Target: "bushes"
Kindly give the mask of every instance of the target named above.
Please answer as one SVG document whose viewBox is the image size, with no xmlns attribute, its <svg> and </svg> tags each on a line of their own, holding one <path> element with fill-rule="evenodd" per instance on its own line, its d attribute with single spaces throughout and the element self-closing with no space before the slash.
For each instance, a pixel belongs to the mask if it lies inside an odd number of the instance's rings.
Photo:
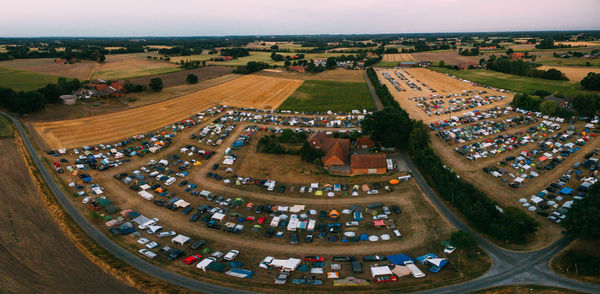
<svg viewBox="0 0 600 294">
<path fill-rule="evenodd" d="M 580 83 L 585 90 L 591 90 L 600 91 L 600 74 L 592 72 L 589 72 L 586 77 L 583 78 Z"/>
<path fill-rule="evenodd" d="M 573 250 L 569 250 L 565 252 L 564 260 L 567 264 L 569 272 L 576 273 L 586 276 L 600 276 L 600 257 L 591 255 L 587 252 L 582 252 Z"/>
<path fill-rule="evenodd" d="M 161 78 L 152 78 L 150 81 L 149 86 L 153 91 L 157 92 L 161 91 L 163 87 L 163 83 Z"/>
<path fill-rule="evenodd" d="M 506 56 L 502 56 L 498 57 L 492 54 L 487 62 L 486 68 L 492 70 L 505 73 L 523 76 L 538 78 L 553 80 L 563 80 L 567 81 L 568 79 L 563 73 L 556 69 L 552 68 L 545 71 L 543 70 L 537 70 L 534 65 L 528 62 L 521 60 L 512 60 Z"/>
<path fill-rule="evenodd" d="M 196 75 L 192 74 L 188 74 L 186 78 L 186 82 L 190 84 L 196 84 L 198 81 L 198 77 Z"/>
<path fill-rule="evenodd" d="M 269 64 L 262 62 L 257 62 L 251 61 L 246 64 L 246 66 L 238 66 L 238 68 L 237 69 L 233 71 L 233 73 L 242 74 L 248 74 L 259 71 L 263 69 L 269 68 Z"/>
<path fill-rule="evenodd" d="M 566 235 L 573 238 L 577 238 L 593 240 L 600 240 L 600 219 L 597 214 L 600 210 L 600 183 L 596 183 L 591 187 L 589 195 L 588 195 L 582 199 L 575 201 L 571 209 L 567 210 L 566 217 L 560 224 L 566 229 Z"/>
<path fill-rule="evenodd" d="M 249 49 L 243 48 L 225 48 L 221 49 L 221 56 L 231 56 L 234 58 L 244 57 L 245 56 L 249 56 Z"/>
</svg>

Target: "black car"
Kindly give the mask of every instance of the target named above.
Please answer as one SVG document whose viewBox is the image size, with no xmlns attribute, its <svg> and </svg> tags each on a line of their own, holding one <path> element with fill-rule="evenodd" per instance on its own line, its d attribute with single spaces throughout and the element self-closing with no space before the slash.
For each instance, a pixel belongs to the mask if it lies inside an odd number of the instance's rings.
<svg viewBox="0 0 600 294">
<path fill-rule="evenodd" d="M 218 169 L 219 165 L 220 164 L 214 164 L 211 169 L 214 171 Z"/>
<path fill-rule="evenodd" d="M 295 232 L 291 234 L 290 240 L 290 244 L 298 244 L 298 237 L 297 232 L 296 234 Z"/>
<path fill-rule="evenodd" d="M 322 210 L 320 211 L 319 212 L 319 216 L 322 220 L 323 219 L 327 218 L 327 214 L 326 211 Z"/>
<path fill-rule="evenodd" d="M 264 206 L 262 205 L 258 205 L 256 209 L 255 208 L 255 213 L 258 214 L 262 213 L 264 208 Z"/>
<path fill-rule="evenodd" d="M 385 256 L 371 255 L 369 256 L 364 256 L 363 259 L 365 261 L 382 261 L 386 260 L 386 258 Z"/>
<path fill-rule="evenodd" d="M 184 208 L 181 213 L 181 214 L 186 215 L 190 213 L 193 209 L 193 207 L 191 206 L 187 206 L 189 207 Z"/>
<path fill-rule="evenodd" d="M 166 204 L 165 201 L 161 200 L 157 200 L 153 201 L 154 204 L 158 206 L 162 206 L 161 207 L 165 205 Z"/>
<path fill-rule="evenodd" d="M 305 242 L 308 243 L 312 243 L 313 239 L 313 235 L 311 234 L 307 234 L 305 238 Z"/>
<path fill-rule="evenodd" d="M 279 193 L 281 193 L 285 192 L 286 186 L 285 185 L 281 185 L 279 188 Z"/>
<path fill-rule="evenodd" d="M 401 213 L 401 211 L 400 207 L 396 205 L 392 205 L 391 208 L 391 210 L 395 213 Z"/>
<path fill-rule="evenodd" d="M 200 240 L 195 242 L 190 246 L 191 249 L 196 250 L 202 248 L 206 243 L 206 241 L 204 240 Z"/>
<path fill-rule="evenodd" d="M 196 222 L 198 220 L 202 213 L 198 212 L 194 214 L 190 217 L 189 221 L 192 222 Z"/>
<path fill-rule="evenodd" d="M 265 233 L 265 237 L 268 238 L 270 238 L 274 236 L 275 232 L 273 229 L 268 229 Z"/>
<path fill-rule="evenodd" d="M 331 259 L 336 262 L 349 262 L 357 260 L 352 256 L 335 256 Z"/>
<path fill-rule="evenodd" d="M 178 258 L 185 253 L 183 251 L 179 249 L 171 249 L 173 250 L 169 251 L 167 258 L 170 260 L 174 260 Z"/>
</svg>

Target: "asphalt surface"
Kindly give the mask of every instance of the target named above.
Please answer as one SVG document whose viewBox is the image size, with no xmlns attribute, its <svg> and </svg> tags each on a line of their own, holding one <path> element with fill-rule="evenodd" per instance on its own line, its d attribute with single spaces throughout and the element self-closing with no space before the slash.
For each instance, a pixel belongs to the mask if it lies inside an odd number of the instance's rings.
<svg viewBox="0 0 600 294">
<path fill-rule="evenodd" d="M 411 171 L 413 177 L 424 193 L 443 216 L 458 229 L 470 233 L 478 242 L 480 247 L 492 258 L 493 264 L 490 270 L 481 277 L 462 283 L 434 289 L 426 290 L 418 293 L 465 293 L 497 286 L 513 285 L 517 284 L 526 285 L 533 284 L 559 287 L 582 292 L 600 293 L 600 286 L 586 283 L 566 278 L 557 274 L 550 269 L 549 262 L 553 256 L 569 245 L 570 240 L 563 238 L 541 250 L 526 252 L 516 252 L 497 247 L 478 233 L 474 231 L 455 215 L 451 211 L 429 186 L 410 158 L 404 154 L 395 155 L 397 160 L 404 161 Z M 219 286 L 189 278 L 163 269 L 147 262 L 116 244 L 89 222 L 73 205 L 67 198 L 37 154 L 23 127 L 16 118 L 4 112 L 0 112 L 14 123 L 27 149 L 47 184 L 63 208 L 82 229 L 89 236 L 113 255 L 139 270 L 151 276 L 179 286 L 193 290 L 210 293 L 253 293 L 246 291 Z M 373 99 L 378 109 L 383 109 L 380 102 L 372 89 Z M 365 77 L 370 90 L 373 88 L 367 77 Z"/>
</svg>

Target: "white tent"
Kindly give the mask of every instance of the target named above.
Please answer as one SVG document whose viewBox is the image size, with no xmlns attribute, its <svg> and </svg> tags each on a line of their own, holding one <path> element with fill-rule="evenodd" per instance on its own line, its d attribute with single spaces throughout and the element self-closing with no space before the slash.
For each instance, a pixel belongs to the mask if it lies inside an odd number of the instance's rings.
<svg viewBox="0 0 600 294">
<path fill-rule="evenodd" d="M 191 203 L 184 201 L 186 200 L 181 199 L 173 203 L 173 205 L 180 208 L 185 208 L 189 206 L 190 204 Z"/>
<path fill-rule="evenodd" d="M 431 259 L 426 259 L 426 261 L 434 265 L 439 267 L 441 265 L 442 261 L 446 260 L 446 258 L 429 258 Z"/>
<path fill-rule="evenodd" d="M 379 266 L 377 267 L 371 267 L 371 269 L 372 277 L 374 278 L 378 276 L 382 276 L 391 275 L 393 274 L 389 267 L 387 266 Z"/>
<path fill-rule="evenodd" d="M 291 206 L 289 209 L 290 212 L 295 213 L 305 210 L 305 205 L 293 205 L 295 206 Z"/>
<path fill-rule="evenodd" d="M 186 236 L 180 234 L 178 235 L 172 239 L 172 243 L 177 243 L 183 246 L 186 243 L 190 241 L 190 238 Z"/>
<path fill-rule="evenodd" d="M 143 190 L 139 192 L 138 191 L 138 195 L 147 200 L 151 200 L 155 197 L 152 194 L 144 190 Z"/>
<path fill-rule="evenodd" d="M 147 184 L 143 184 L 145 185 L 141 185 L 140 187 L 142 190 L 146 190 L 151 188 L 152 187 Z"/>
<path fill-rule="evenodd" d="M 537 196 L 532 196 L 530 200 L 535 204 L 537 205 L 539 203 L 543 201 L 543 199 Z"/>
<path fill-rule="evenodd" d="M 222 222 L 225 216 L 225 214 L 220 213 L 216 213 L 210 218 L 213 220 L 217 220 L 221 222 Z"/>
</svg>

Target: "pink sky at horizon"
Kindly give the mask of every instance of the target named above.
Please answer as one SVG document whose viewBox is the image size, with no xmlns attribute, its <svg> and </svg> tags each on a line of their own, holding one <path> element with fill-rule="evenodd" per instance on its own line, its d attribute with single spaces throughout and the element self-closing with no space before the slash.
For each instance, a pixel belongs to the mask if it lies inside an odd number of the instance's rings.
<svg viewBox="0 0 600 294">
<path fill-rule="evenodd" d="M 323 0 L 285 1 L 262 0 L 244 1 L 237 0 L 221 1 L 174 0 L 169 2 L 154 0 L 107 0 L 91 3 L 73 0 L 35 1 L 4 0 L 0 14 L 0 37 L 57 36 L 200 36 L 245 35 L 398 33 L 460 32 L 517 31 L 540 30 L 600 30 L 600 0 L 574 0 L 566 2 L 561 0 L 424 0 L 404 1 L 365 0 L 359 1 Z"/>
</svg>

